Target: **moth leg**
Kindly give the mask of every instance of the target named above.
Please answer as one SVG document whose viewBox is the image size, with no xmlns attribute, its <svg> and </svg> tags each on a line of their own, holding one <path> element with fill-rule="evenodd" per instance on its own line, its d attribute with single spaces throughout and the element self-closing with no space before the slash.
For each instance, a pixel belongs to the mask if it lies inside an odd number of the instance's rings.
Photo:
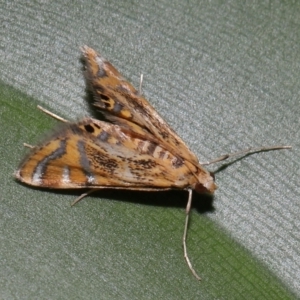
<svg viewBox="0 0 300 300">
<path fill-rule="evenodd" d="M 139 92 L 139 96 L 143 95 L 142 94 L 142 88 L 143 78 L 143 74 L 141 74 L 140 79 Z"/>
<path fill-rule="evenodd" d="M 69 123 L 70 122 L 57 115 L 42 107 L 38 105 L 37 108 L 39 109 L 50 116 L 53 117 L 53 118 L 65 123 Z"/>
<path fill-rule="evenodd" d="M 187 236 L 187 232 L 189 220 L 190 211 L 191 207 L 192 199 L 192 189 L 188 189 L 189 194 L 186 209 L 186 215 L 184 231 L 183 237 L 183 241 L 184 257 L 186 261 L 188 266 L 192 273 L 196 278 L 196 279 L 200 281 L 201 279 L 196 272 L 192 265 L 188 256 L 186 242 Z"/>
<path fill-rule="evenodd" d="M 96 191 L 98 189 L 91 189 L 85 193 L 82 194 L 71 203 L 71 206 L 73 206 L 83 199 L 85 197 L 91 194 L 91 193 Z"/>
<path fill-rule="evenodd" d="M 70 122 L 66 120 L 61 117 L 60 117 L 57 115 L 42 107 L 38 105 L 37 108 L 44 112 L 45 113 L 58 120 L 65 123 L 66 123 Z M 36 147 L 26 143 L 23 143 L 24 146 L 28 148 L 33 149 Z"/>
<path fill-rule="evenodd" d="M 23 143 L 23 146 L 28 148 L 33 149 L 36 147 L 26 143 Z"/>
<path fill-rule="evenodd" d="M 272 147 L 267 147 L 255 148 L 251 148 L 236 152 L 228 154 L 223 155 L 211 161 L 207 162 L 202 162 L 199 164 L 203 165 L 207 165 L 219 162 L 235 156 L 243 156 L 255 153 L 262 152 L 277 150 L 286 149 L 290 149 L 293 147 L 289 146 L 274 146 Z"/>
</svg>

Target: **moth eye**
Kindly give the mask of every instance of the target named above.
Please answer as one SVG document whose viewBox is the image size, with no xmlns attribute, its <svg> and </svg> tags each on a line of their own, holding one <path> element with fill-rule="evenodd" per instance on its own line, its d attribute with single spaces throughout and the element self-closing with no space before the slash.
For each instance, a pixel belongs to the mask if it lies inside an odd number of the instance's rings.
<svg viewBox="0 0 300 300">
<path fill-rule="evenodd" d="M 94 131 L 94 127 L 88 124 L 86 125 L 84 125 L 85 130 L 90 133 L 93 133 Z"/>
</svg>

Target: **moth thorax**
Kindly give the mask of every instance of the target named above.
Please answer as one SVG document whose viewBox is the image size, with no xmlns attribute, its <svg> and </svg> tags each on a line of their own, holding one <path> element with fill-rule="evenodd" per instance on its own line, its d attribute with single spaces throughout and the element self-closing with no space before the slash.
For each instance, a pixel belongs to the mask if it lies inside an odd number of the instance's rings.
<svg viewBox="0 0 300 300">
<path fill-rule="evenodd" d="M 199 193 L 206 193 L 213 194 L 216 189 L 217 189 L 217 185 L 215 183 L 214 174 L 212 173 L 207 172 L 205 175 L 206 176 L 202 176 L 205 174 L 201 174 L 198 179 L 200 180 L 195 184 L 194 190 Z"/>
</svg>

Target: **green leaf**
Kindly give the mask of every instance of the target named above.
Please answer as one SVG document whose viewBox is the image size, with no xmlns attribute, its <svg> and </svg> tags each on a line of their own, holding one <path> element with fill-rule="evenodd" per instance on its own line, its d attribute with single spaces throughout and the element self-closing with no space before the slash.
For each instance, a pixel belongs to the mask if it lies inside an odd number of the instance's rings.
<svg viewBox="0 0 300 300">
<path fill-rule="evenodd" d="M 35 189 L 22 185 L 14 180 L 13 173 L 26 150 L 22 145 L 23 141 L 35 145 L 36 135 L 41 135 L 56 122 L 36 109 L 37 101 L 2 83 L 1 87 L 1 123 L 2 133 L 1 162 L 1 177 L 2 187 L 0 207 L 1 215 L 1 241 L 0 245 L 1 261 L 1 271 L 0 284 L 3 298 L 22 298 L 83 299 L 90 298 L 113 299 L 250 299 L 291 299 L 292 297 L 282 283 L 244 249 L 240 246 L 204 214 L 193 212 L 191 225 L 189 229 L 188 248 L 191 260 L 203 279 L 200 283 L 192 276 L 183 258 L 181 242 L 185 215 L 184 208 L 187 197 L 186 192 L 152 193 L 134 193 L 118 191 L 102 191 L 87 198 L 71 209 L 70 204 L 79 192 L 66 192 Z M 206 210 L 205 206 L 211 200 L 200 196 L 199 200 L 205 202 L 197 208 Z"/>
</svg>

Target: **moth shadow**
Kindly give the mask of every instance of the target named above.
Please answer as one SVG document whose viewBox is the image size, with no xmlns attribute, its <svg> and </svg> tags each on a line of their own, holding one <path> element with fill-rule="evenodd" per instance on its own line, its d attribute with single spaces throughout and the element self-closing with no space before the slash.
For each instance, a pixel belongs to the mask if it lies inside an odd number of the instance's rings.
<svg viewBox="0 0 300 300">
<path fill-rule="evenodd" d="M 109 121 L 105 118 L 105 114 L 95 107 L 95 100 L 93 95 L 90 89 L 87 87 L 85 90 L 85 94 L 83 97 L 88 106 L 88 108 L 87 108 L 89 113 L 93 118 L 104 121 Z"/>
<path fill-rule="evenodd" d="M 94 97 L 92 89 L 90 85 L 89 79 L 85 76 L 84 75 L 85 85 L 85 94 L 83 97 L 85 103 L 87 103 L 87 108 L 89 113 L 93 118 L 104 121 L 107 121 L 104 114 L 100 110 L 95 107 L 95 97 Z M 86 64 L 84 59 L 81 55 L 80 60 L 82 67 L 81 69 L 84 74 L 86 71 Z"/>
<path fill-rule="evenodd" d="M 140 191 L 118 190 L 106 189 L 108 190 L 104 190 L 98 191 L 88 196 L 94 198 L 99 197 L 116 201 L 135 203 L 145 205 L 161 207 L 170 207 L 181 208 L 185 209 L 187 203 L 188 195 L 188 191 L 178 190 L 162 191 L 150 192 Z M 215 210 L 213 206 L 213 196 L 210 195 L 193 193 L 192 209 L 196 209 L 198 213 L 203 213 L 212 212 Z"/>
<path fill-rule="evenodd" d="M 82 201 L 89 201 L 90 198 L 98 198 L 110 200 L 134 203 L 145 205 L 161 207 L 172 207 L 185 209 L 188 197 L 188 192 L 183 190 L 155 191 L 151 192 L 145 191 L 137 191 L 109 189 L 100 189 L 102 190 L 95 191 L 75 204 L 79 206 Z M 215 212 L 213 205 L 214 196 L 206 194 L 199 194 L 194 191 L 192 201 L 192 209 L 196 209 L 198 213 Z M 74 196 L 74 201 L 81 195 L 80 192 L 87 192 L 83 190 L 57 189 L 46 189 L 39 187 L 32 186 L 29 188 L 36 190 L 50 193 Z M 29 187 L 27 184 L 17 181 L 17 182 L 25 187 Z"/>
</svg>

